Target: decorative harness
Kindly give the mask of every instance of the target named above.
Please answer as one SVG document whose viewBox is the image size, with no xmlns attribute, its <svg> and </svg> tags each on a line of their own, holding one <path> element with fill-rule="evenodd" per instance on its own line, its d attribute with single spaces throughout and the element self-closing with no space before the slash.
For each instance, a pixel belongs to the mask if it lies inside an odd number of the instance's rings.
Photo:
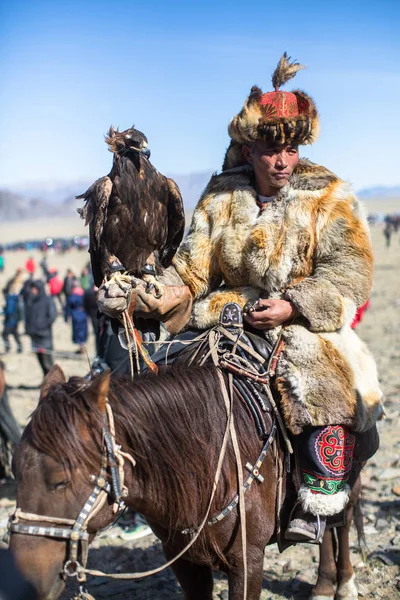
<svg viewBox="0 0 400 600">
<path fill-rule="evenodd" d="M 124 468 L 125 458 L 134 467 L 137 461 L 129 454 L 122 451 L 120 446 L 116 444 L 114 420 L 111 407 L 107 400 L 105 422 L 102 429 L 103 441 L 100 472 L 98 476 L 90 475 L 89 480 L 95 484 L 89 497 L 75 520 L 23 512 L 20 508 L 16 508 L 9 521 L 8 530 L 13 533 L 69 540 L 68 556 L 61 571 L 62 578 L 75 577 L 80 584 L 85 583 L 87 574 L 120 579 L 135 579 L 155 574 L 170 566 L 190 548 L 198 538 L 205 525 L 211 526 L 219 522 L 239 505 L 242 524 L 242 543 L 244 562 L 245 582 L 244 599 L 247 593 L 246 533 L 244 495 L 250 488 L 254 480 L 263 483 L 264 479 L 260 473 L 260 469 L 277 432 L 277 422 L 286 444 L 288 457 L 292 450 L 284 425 L 268 385 L 269 378 L 274 374 L 278 357 L 283 345 L 279 338 L 270 357 L 267 370 L 261 374 L 250 364 L 245 362 L 235 352 L 238 347 L 242 347 L 259 362 L 263 361 L 262 357 L 241 340 L 241 308 L 233 303 L 228 303 L 222 312 L 220 325 L 198 337 L 199 346 L 191 358 L 192 363 L 202 349 L 208 348 L 199 363 L 203 365 L 210 356 L 216 366 L 226 410 L 227 420 L 213 485 L 205 516 L 197 528 L 184 529 L 181 533 L 192 535 L 190 542 L 172 559 L 165 564 L 155 569 L 139 573 L 106 574 L 101 571 L 86 568 L 89 542 L 88 524 L 102 509 L 109 496 L 113 499 L 113 510 L 115 514 L 120 513 L 125 507 L 124 498 L 128 497 L 128 490 L 124 484 Z M 261 452 L 254 465 L 247 463 L 245 467 L 249 474 L 244 482 L 242 465 L 232 412 L 233 392 L 233 372 L 264 385 L 274 416 L 271 429 L 264 444 Z M 238 492 L 226 508 L 209 520 L 209 514 L 220 477 L 229 437 L 231 437 L 237 465 L 239 488 Z M 222 335 L 234 344 L 233 351 L 219 354 L 218 348 Z M 221 366 L 228 371 L 229 394 L 221 370 Z M 36 523 L 49 523 L 49 526 L 20 523 L 21 520 Z M 79 598 L 87 597 L 81 586 Z M 107 481 L 108 469 L 111 476 L 111 483 Z"/>
<path fill-rule="evenodd" d="M 102 429 L 103 443 L 100 472 L 98 476 L 90 475 L 89 479 L 95 485 L 89 497 L 75 520 L 23 512 L 18 506 L 10 518 L 8 529 L 12 533 L 70 540 L 68 553 L 68 557 L 63 566 L 62 573 L 63 577 L 77 577 L 78 582 L 83 582 L 87 578 L 84 572 L 88 556 L 89 535 L 87 528 L 90 520 L 97 515 L 110 495 L 113 500 L 113 510 L 115 514 L 125 509 L 124 499 L 129 493 L 124 483 L 124 463 L 126 458 L 134 467 L 136 462 L 131 455 L 122 451 L 120 446 L 115 443 L 115 433 L 113 413 L 107 401 L 106 406 L 105 424 Z M 20 519 L 33 522 L 45 522 L 51 524 L 50 526 L 20 524 Z M 111 471 L 111 484 L 107 482 L 107 468 Z M 61 525 L 69 527 L 57 527 L 51 525 Z"/>
</svg>

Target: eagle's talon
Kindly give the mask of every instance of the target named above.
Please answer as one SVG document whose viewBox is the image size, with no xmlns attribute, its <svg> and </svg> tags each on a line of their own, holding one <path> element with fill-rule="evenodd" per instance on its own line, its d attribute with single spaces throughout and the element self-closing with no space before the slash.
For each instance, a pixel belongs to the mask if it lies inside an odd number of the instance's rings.
<svg viewBox="0 0 400 600">
<path fill-rule="evenodd" d="M 156 299 L 160 299 L 163 295 L 163 286 L 157 282 L 156 281 L 153 285 L 153 295 Z"/>
<path fill-rule="evenodd" d="M 139 286 L 142 284 L 142 280 L 139 279 L 133 276 L 131 276 L 130 281 L 131 287 L 134 288 L 138 287 Z"/>
<path fill-rule="evenodd" d="M 146 285 L 145 292 L 148 294 L 152 293 L 153 290 L 155 290 L 155 286 L 154 283 L 150 282 L 146 282 Z"/>
<path fill-rule="evenodd" d="M 146 290 L 145 288 L 146 293 L 153 293 L 154 297 L 157 299 L 161 298 L 163 295 L 163 291 L 164 287 L 163 284 L 159 283 L 155 277 L 151 275 L 145 274 L 143 276 L 143 280 L 145 281 L 146 285 Z"/>
<path fill-rule="evenodd" d="M 111 297 L 115 297 L 117 294 L 115 290 L 115 285 L 122 291 L 124 295 L 127 295 L 132 288 L 131 277 L 125 273 L 121 275 L 120 271 L 112 274 L 109 278 L 104 281 L 102 285 L 107 291 L 108 295 Z"/>
<path fill-rule="evenodd" d="M 146 285 L 145 292 L 148 294 L 152 294 L 156 299 L 160 299 L 163 295 L 162 290 L 163 286 L 157 282 L 147 282 Z"/>
</svg>

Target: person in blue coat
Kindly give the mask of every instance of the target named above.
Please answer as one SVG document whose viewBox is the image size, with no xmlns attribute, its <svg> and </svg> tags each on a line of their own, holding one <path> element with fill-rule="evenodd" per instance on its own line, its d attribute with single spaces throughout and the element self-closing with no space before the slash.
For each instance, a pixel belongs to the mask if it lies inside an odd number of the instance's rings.
<svg viewBox="0 0 400 600">
<path fill-rule="evenodd" d="M 67 322 L 71 317 L 72 323 L 72 341 L 79 346 L 77 353 L 85 353 L 84 346 L 87 341 L 88 335 L 88 330 L 87 315 L 84 306 L 84 291 L 77 281 L 75 281 L 71 294 L 67 296 L 65 310 L 65 321 Z"/>
<path fill-rule="evenodd" d="M 4 321 L 4 328 L 2 334 L 4 342 L 5 352 L 9 352 L 11 348 L 9 337 L 10 335 L 14 337 L 17 347 L 18 353 L 22 353 L 22 345 L 18 330 L 19 323 L 22 319 L 23 313 L 22 299 L 15 285 L 12 285 L 9 290 L 5 294 Z"/>
</svg>

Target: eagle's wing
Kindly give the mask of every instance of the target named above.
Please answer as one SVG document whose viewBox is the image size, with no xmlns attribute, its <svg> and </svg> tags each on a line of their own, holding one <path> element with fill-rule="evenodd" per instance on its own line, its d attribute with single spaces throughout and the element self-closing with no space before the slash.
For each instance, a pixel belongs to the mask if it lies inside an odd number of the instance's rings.
<svg viewBox="0 0 400 600">
<path fill-rule="evenodd" d="M 91 233 L 93 232 L 93 240 L 91 234 L 91 240 L 98 248 L 107 213 L 107 209 L 113 185 L 111 180 L 108 176 L 104 176 L 93 183 L 86 192 L 76 197 L 76 199 L 85 199 L 85 206 L 78 211 L 82 218 L 85 219 L 85 225 L 90 225 Z"/>
<path fill-rule="evenodd" d="M 89 225 L 89 250 L 91 258 L 92 269 L 95 283 L 98 287 L 101 283 L 104 275 L 102 269 L 100 247 L 100 241 L 107 215 L 108 206 L 113 186 L 112 180 L 108 176 L 104 176 L 93 183 L 86 192 L 76 197 L 78 199 L 84 199 L 85 203 L 84 207 L 78 210 L 81 218 L 85 219 L 85 225 Z"/>
<path fill-rule="evenodd" d="M 183 238 L 185 227 L 185 219 L 184 208 L 181 194 L 177 185 L 173 179 L 166 178 L 168 186 L 168 193 L 169 195 L 167 208 L 168 214 L 168 232 L 165 247 L 161 256 L 160 255 L 160 260 L 163 267 L 168 267 L 171 263 L 172 259 L 176 252 Z"/>
</svg>

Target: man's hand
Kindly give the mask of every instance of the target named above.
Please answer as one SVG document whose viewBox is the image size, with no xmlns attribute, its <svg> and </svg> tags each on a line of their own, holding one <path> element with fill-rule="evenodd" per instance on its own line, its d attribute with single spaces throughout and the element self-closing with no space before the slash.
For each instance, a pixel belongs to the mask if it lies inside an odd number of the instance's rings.
<svg viewBox="0 0 400 600">
<path fill-rule="evenodd" d="M 99 288 L 97 302 L 100 311 L 113 318 L 118 318 L 125 309 L 133 309 L 135 316 L 162 321 L 170 334 L 175 335 L 184 327 L 190 318 L 192 303 L 192 298 L 189 288 L 185 285 L 164 285 L 162 295 L 159 296 L 147 291 L 149 285 L 144 281 L 133 277 L 131 285 L 120 281 L 114 281 Z"/>
<path fill-rule="evenodd" d="M 254 306 L 254 310 L 244 315 L 245 320 L 254 328 L 260 330 L 267 330 L 272 329 L 290 320 L 298 315 L 298 311 L 292 303 L 288 301 L 279 299 L 259 299 L 257 303 Z"/>
<path fill-rule="evenodd" d="M 132 293 L 134 293 L 132 286 L 124 282 L 113 282 L 106 286 L 103 283 L 99 288 L 97 296 L 97 304 L 100 311 L 101 312 L 113 318 L 118 318 L 124 310 L 128 308 L 132 299 Z"/>
<path fill-rule="evenodd" d="M 148 284 L 140 278 L 131 277 L 131 283 L 117 279 L 106 284 L 102 284 L 99 289 L 97 299 L 97 303 L 100 311 L 113 318 L 117 318 L 126 310 L 134 303 L 134 310 L 135 314 L 144 313 L 145 317 L 160 307 L 160 297 L 153 292 L 147 292 Z"/>
</svg>

